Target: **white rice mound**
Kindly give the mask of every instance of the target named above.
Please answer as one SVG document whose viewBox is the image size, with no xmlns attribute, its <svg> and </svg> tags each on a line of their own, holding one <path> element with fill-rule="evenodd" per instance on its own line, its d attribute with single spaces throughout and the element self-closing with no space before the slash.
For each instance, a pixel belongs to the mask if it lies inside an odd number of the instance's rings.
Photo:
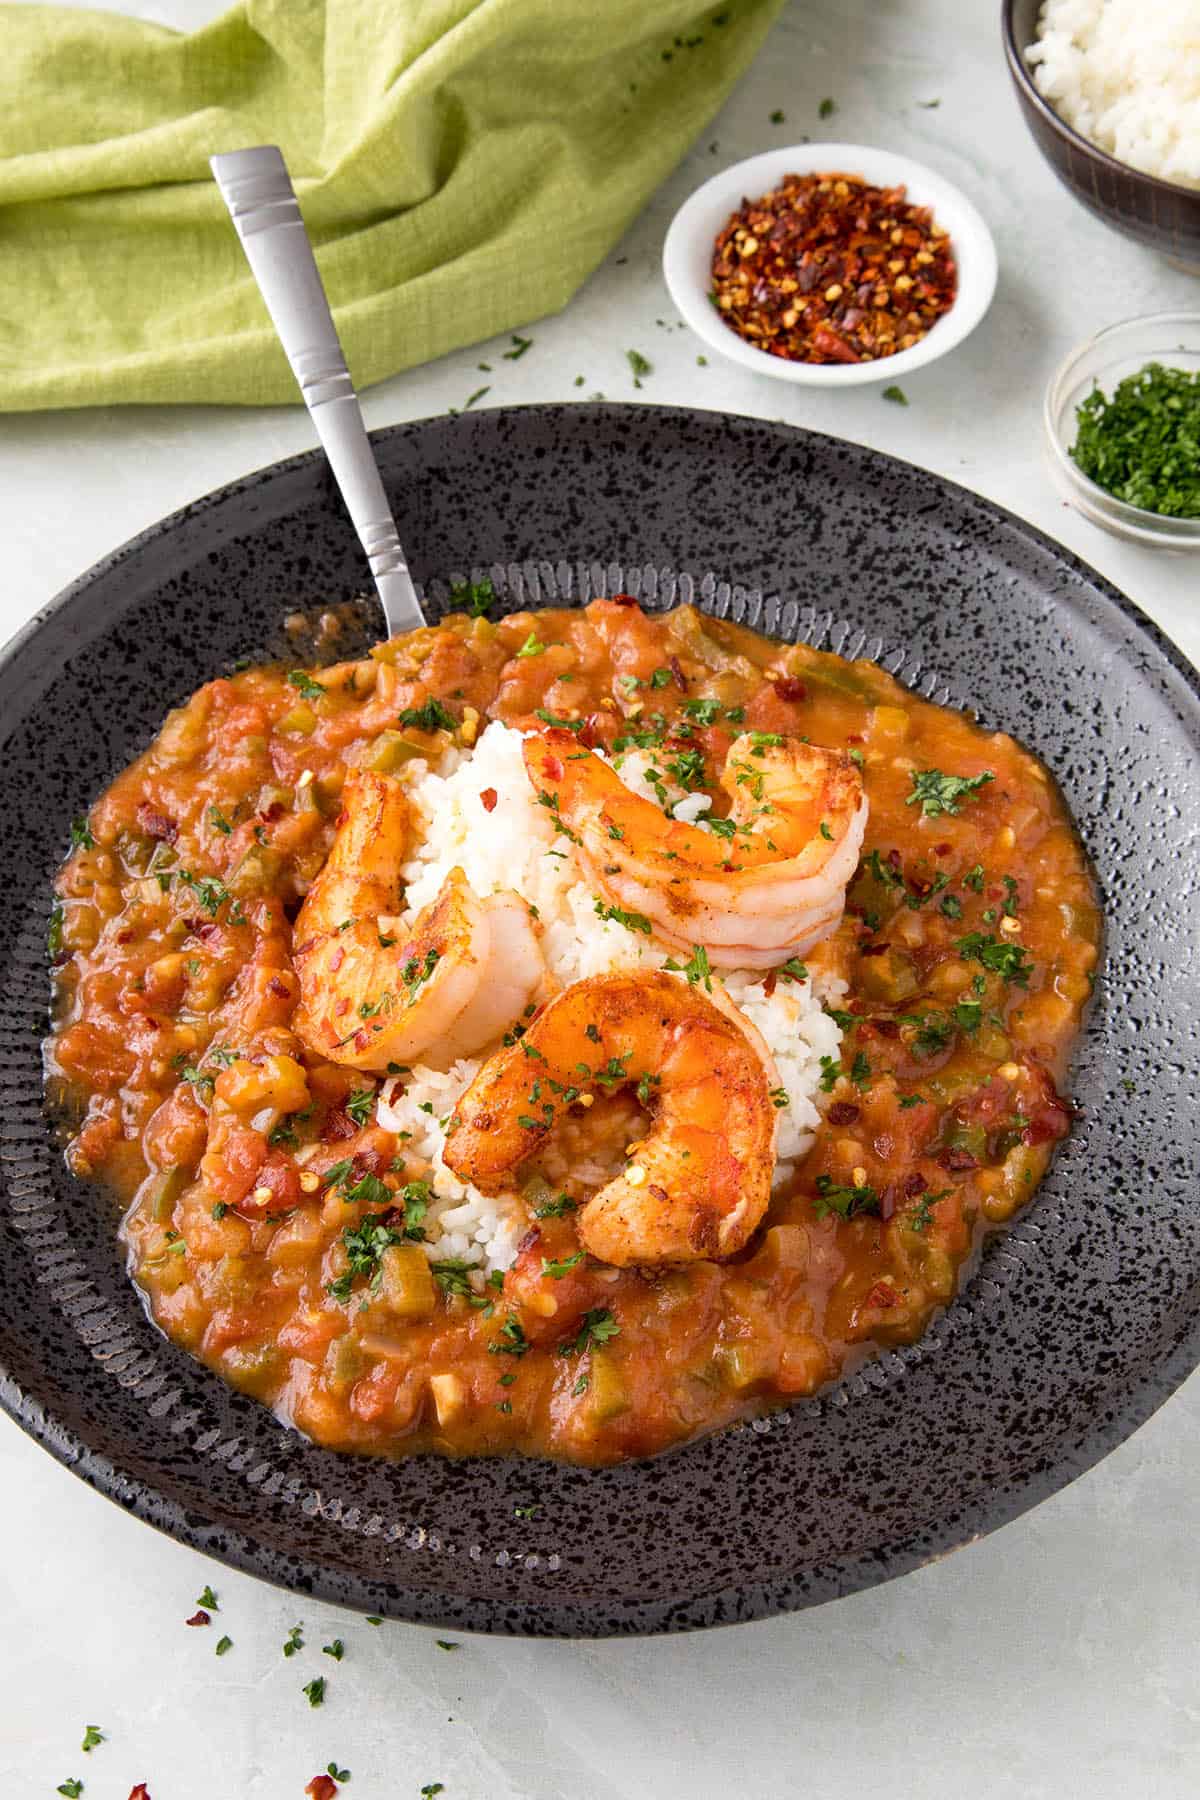
<svg viewBox="0 0 1200 1800">
<path fill-rule="evenodd" d="M 1025 51 L 1038 89 L 1065 121 L 1101 149 L 1132 168 L 1191 188 L 1200 188 L 1200 0 L 1045 0 L 1039 19 L 1037 41 Z"/>
<path fill-rule="evenodd" d="M 434 898 L 451 869 L 460 867 L 481 898 L 501 888 L 516 889 L 536 910 L 543 929 L 542 950 L 552 976 L 562 987 L 586 977 L 617 970 L 661 968 L 670 955 L 642 934 L 596 915 L 596 890 L 581 873 L 573 844 L 554 829 L 550 812 L 537 803 L 523 763 L 521 733 L 495 721 L 482 733 L 472 753 L 451 752 L 438 769 L 415 763 L 406 789 L 414 808 L 418 846 L 414 858 L 403 867 L 409 920 Z M 420 1065 L 385 1085 L 376 1113 L 381 1126 L 410 1134 L 405 1149 L 427 1161 L 435 1199 L 425 1218 L 426 1252 L 432 1261 L 455 1259 L 477 1267 L 480 1286 L 486 1274 L 509 1267 L 530 1219 L 517 1192 L 488 1197 L 460 1181 L 443 1163 L 444 1123 L 481 1064 L 468 1058 L 442 1073 Z M 844 998 L 845 983 L 835 976 L 779 983 L 772 995 L 764 990 L 762 972 L 726 971 L 722 979 L 728 994 L 760 1031 L 775 1059 L 789 1103 L 780 1109 L 776 1186 L 783 1184 L 811 1145 L 819 1117 L 821 1058 L 840 1054 L 841 1030 L 822 1008 Z M 656 800 L 644 774 L 653 759 L 634 751 L 618 763 L 625 784 Z M 706 796 L 687 795 L 665 782 L 674 816 L 697 820 L 709 803 Z M 481 803 L 481 791 L 491 788 L 498 798 L 490 813 Z"/>
</svg>

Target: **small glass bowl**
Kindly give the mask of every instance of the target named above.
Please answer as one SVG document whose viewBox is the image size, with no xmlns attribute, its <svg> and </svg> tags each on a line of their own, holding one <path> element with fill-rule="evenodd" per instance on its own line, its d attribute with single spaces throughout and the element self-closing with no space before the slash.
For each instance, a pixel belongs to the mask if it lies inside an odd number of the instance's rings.
<svg viewBox="0 0 1200 1800">
<path fill-rule="evenodd" d="M 1046 391 L 1043 419 L 1049 463 L 1056 485 L 1065 498 L 1090 521 L 1128 541 L 1182 552 L 1200 549 L 1200 518 L 1177 518 L 1161 515 L 1124 503 L 1087 477 L 1069 454 L 1077 433 L 1077 408 L 1097 385 L 1109 396 L 1120 381 L 1153 361 L 1192 373 L 1200 371 L 1200 312 L 1178 311 L 1149 315 L 1108 327 L 1074 349 L 1053 376 Z"/>
</svg>

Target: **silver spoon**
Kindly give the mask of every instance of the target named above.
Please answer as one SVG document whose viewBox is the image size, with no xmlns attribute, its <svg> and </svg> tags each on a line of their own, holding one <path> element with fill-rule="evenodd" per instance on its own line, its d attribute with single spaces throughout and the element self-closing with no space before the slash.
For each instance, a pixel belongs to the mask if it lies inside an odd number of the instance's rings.
<svg viewBox="0 0 1200 1800">
<path fill-rule="evenodd" d="M 408 568 L 286 164 L 278 147 L 264 146 L 211 157 L 210 166 L 322 444 L 369 563 L 391 637 L 426 624 Z"/>
</svg>

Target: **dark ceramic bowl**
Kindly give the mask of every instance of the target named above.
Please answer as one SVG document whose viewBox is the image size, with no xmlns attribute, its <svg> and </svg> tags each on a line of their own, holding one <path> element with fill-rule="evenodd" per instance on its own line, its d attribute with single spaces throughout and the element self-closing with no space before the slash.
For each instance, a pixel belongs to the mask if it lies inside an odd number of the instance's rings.
<svg viewBox="0 0 1200 1800">
<path fill-rule="evenodd" d="M 940 478 L 847 443 L 757 421 L 665 409 L 587 405 L 486 412 L 398 427 L 374 439 L 406 548 L 436 617 L 449 575 L 490 572 L 510 606 L 635 588 L 655 610 L 682 598 L 776 634 L 878 659 L 912 685 L 1021 736 L 1055 771 L 1105 887 L 1110 959 L 1076 1057 L 1072 1087 L 1085 1112 L 1025 1214 L 989 1243 L 967 1288 L 920 1343 L 884 1357 L 816 1399 L 651 1462 L 597 1472 L 529 1461 L 368 1460 L 318 1449 L 166 1341 L 148 1321 L 122 1268 L 110 1198 L 69 1178 L 43 1115 L 38 1042 L 46 1020 L 45 935 L 53 870 L 67 847 L 68 824 L 157 730 L 166 710 L 239 657 L 283 655 L 282 618 L 297 607 L 361 594 L 362 557 L 319 455 L 276 466 L 198 503 L 135 540 L 69 589 L 0 657 L 0 867 L 0 1401 L 31 1434 L 93 1486 L 173 1536 L 270 1580 L 366 1611 L 456 1627 L 546 1635 L 651 1632 L 729 1622 L 816 1603 L 904 1572 L 1014 1517 L 1089 1466 L 1150 1415 L 1200 1355 L 1200 1211 L 1194 1181 L 1195 1096 L 1200 1086 L 1200 987 L 1188 965 L 1200 940 L 1200 888 L 1186 847 L 1200 838 L 1200 705 L 1195 674 L 1114 589 L 1027 526 Z"/>
<path fill-rule="evenodd" d="M 1037 145 L 1059 179 L 1086 208 L 1110 227 L 1172 259 L 1190 272 L 1200 274 L 1200 192 L 1136 170 L 1105 153 L 1064 122 L 1037 88 L 1023 52 L 1034 42 L 1042 0 L 1003 0 L 1002 24 L 1007 62 L 1024 118 Z"/>
</svg>

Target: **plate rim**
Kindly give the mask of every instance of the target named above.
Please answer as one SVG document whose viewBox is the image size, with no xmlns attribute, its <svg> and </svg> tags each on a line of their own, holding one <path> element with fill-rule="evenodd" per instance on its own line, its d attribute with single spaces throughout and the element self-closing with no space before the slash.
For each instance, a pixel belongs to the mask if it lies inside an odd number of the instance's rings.
<svg viewBox="0 0 1200 1800">
<path fill-rule="evenodd" d="M 353 1572 L 338 1574 L 330 1563 L 305 1559 L 305 1592 L 333 1604 L 412 1621 L 494 1634 L 539 1637 L 598 1637 L 657 1634 L 770 1617 L 831 1600 L 897 1578 L 1015 1520 L 1083 1475 L 1143 1425 L 1200 1363 L 1200 1308 L 1181 1309 L 1181 1321 L 1169 1352 L 1131 1383 L 1116 1408 L 1093 1419 L 1086 1432 L 1053 1449 L 1053 1460 L 1005 1477 L 1000 1484 L 983 1488 L 949 1515 L 899 1541 L 852 1553 L 798 1574 L 765 1572 L 762 1580 L 644 1600 L 624 1595 L 505 1599 L 435 1593 L 380 1576 L 378 1587 Z M 92 1489 L 176 1541 L 285 1590 L 296 1591 L 279 1550 L 213 1515 L 203 1517 L 145 1477 L 124 1472 L 107 1454 L 61 1420 L 50 1402 L 25 1389 L 0 1359 L 0 1407 L 26 1434 Z M 1075 553 L 1003 506 L 933 471 L 849 439 L 747 415 L 696 408 L 609 402 L 587 404 L 589 417 L 604 414 L 637 428 L 674 420 L 711 429 L 748 427 L 782 441 L 813 440 L 871 464 L 882 461 L 1007 528 L 1112 604 L 1182 680 L 1191 702 L 1200 710 L 1200 670 L 1139 606 Z M 0 684 L 48 626 L 101 579 L 144 548 L 204 521 L 245 491 L 320 468 L 325 454 L 316 448 L 261 467 L 203 495 L 144 528 L 83 572 L 33 614 L 0 649 Z M 496 415 L 554 418 L 581 410 L 578 403 L 536 403 L 483 410 L 471 419 Z M 370 437 L 382 445 L 449 422 L 445 414 L 378 428 Z M 585 1611 L 596 1614 L 590 1627 L 582 1622 Z"/>
</svg>

